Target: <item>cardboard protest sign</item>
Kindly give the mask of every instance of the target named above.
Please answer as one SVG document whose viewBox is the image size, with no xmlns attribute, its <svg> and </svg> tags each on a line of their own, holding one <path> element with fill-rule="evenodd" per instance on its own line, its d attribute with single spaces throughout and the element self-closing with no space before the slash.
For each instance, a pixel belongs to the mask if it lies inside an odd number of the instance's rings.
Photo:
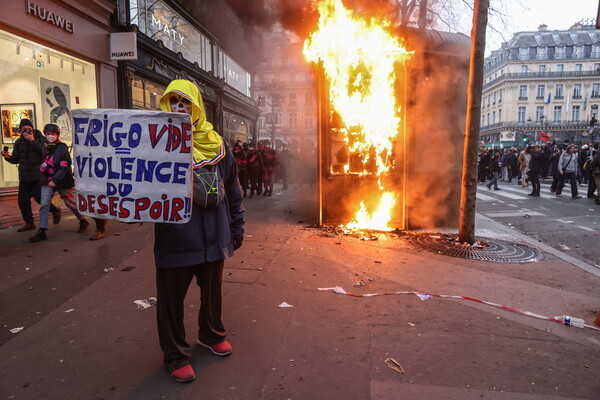
<svg viewBox="0 0 600 400">
<path fill-rule="evenodd" d="M 192 192 L 192 128 L 189 114 L 184 114 L 139 110 L 101 109 L 72 109 L 73 121 L 74 168 L 78 207 L 82 214 L 107 219 L 117 219 L 124 222 L 143 222 L 185 223 L 191 218 Z"/>
</svg>

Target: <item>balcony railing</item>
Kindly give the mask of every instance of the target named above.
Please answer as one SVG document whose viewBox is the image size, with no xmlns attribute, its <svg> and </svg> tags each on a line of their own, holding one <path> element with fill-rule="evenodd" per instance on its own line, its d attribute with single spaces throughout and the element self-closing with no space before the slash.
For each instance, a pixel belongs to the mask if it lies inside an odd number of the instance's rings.
<svg viewBox="0 0 600 400">
<path fill-rule="evenodd" d="M 541 72 L 518 73 L 508 73 L 504 74 L 489 82 L 483 85 L 484 90 L 489 87 L 501 81 L 509 79 L 513 80 L 520 79 L 528 80 L 535 79 L 551 79 L 561 78 L 596 77 L 600 78 L 600 72 L 596 71 L 572 71 L 570 72 L 547 72 L 539 73 Z"/>
<path fill-rule="evenodd" d="M 589 121 L 579 121 L 563 120 L 561 121 L 544 121 L 544 123 L 532 123 L 513 121 L 507 121 L 486 125 L 481 124 L 480 131 L 484 132 L 497 129 L 531 131 L 535 131 L 547 129 L 555 130 L 566 129 L 585 129 L 589 128 Z"/>
</svg>

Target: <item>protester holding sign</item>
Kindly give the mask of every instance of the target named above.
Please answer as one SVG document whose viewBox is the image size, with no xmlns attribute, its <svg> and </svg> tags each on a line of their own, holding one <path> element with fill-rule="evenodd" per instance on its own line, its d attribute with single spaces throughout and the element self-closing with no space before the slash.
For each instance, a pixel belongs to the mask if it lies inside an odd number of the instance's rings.
<svg viewBox="0 0 600 400">
<path fill-rule="evenodd" d="M 190 114 L 193 127 L 193 138 L 194 198 L 190 220 L 185 224 L 159 223 L 155 224 L 155 242 L 154 249 L 157 272 L 157 316 L 159 340 L 164 354 L 164 363 L 173 378 L 180 382 L 189 382 L 196 378 L 190 363 L 191 349 L 185 340 L 184 313 L 184 301 L 189 285 L 194 277 L 201 290 L 201 303 L 198 320 L 199 328 L 197 344 L 210 349 L 215 355 L 226 356 L 232 352 L 231 346 L 225 339 L 226 333 L 221 320 L 222 298 L 221 290 L 224 259 L 233 256 L 234 250 L 241 246 L 244 232 L 244 210 L 235 159 L 225 143 L 207 120 L 200 91 L 192 82 L 185 80 L 175 80 L 170 83 L 160 101 L 161 110 Z"/>
<path fill-rule="evenodd" d="M 46 232 L 48 225 L 48 217 L 52 198 L 57 190 L 66 205 L 80 221 L 79 226 L 78 233 L 85 232 L 89 223 L 79 212 L 74 197 L 74 179 L 71 167 L 71 158 L 67 146 L 59 140 L 60 130 L 57 125 L 51 123 L 44 126 L 44 133 L 48 142 L 45 144 L 44 155 L 40 169 L 42 174 L 41 179 L 41 190 L 40 227 L 36 234 L 29 239 L 30 242 L 36 242 L 47 239 Z"/>
</svg>

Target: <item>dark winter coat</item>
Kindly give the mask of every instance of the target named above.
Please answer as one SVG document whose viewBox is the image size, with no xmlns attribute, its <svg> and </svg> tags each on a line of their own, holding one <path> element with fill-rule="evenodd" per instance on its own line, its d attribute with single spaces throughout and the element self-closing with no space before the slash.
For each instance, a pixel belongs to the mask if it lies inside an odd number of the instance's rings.
<svg viewBox="0 0 600 400">
<path fill-rule="evenodd" d="M 225 158 L 216 164 L 223 181 L 226 195 L 223 201 L 215 208 L 202 208 L 194 204 L 192 209 L 191 220 L 184 224 L 175 224 L 159 223 L 155 224 L 155 237 L 154 250 L 156 266 L 160 268 L 166 268 L 190 266 L 216 261 L 233 256 L 234 250 L 234 237 L 244 235 L 244 209 L 242 203 L 242 195 L 238 179 L 238 172 L 236 163 L 231 151 L 227 149 Z"/>
<path fill-rule="evenodd" d="M 260 152 L 256 150 L 252 150 L 247 153 L 247 164 L 246 164 L 248 172 L 259 172 L 261 171 L 263 167 L 262 162 L 262 156 Z"/>
<path fill-rule="evenodd" d="M 46 140 L 43 136 L 40 131 L 36 130 L 34 134 L 35 140 L 30 142 L 21 136 L 20 138 L 15 141 L 13 151 L 10 157 L 7 161 L 13 164 L 18 164 L 19 178 L 20 182 L 32 182 L 39 181 L 41 176 L 40 167 L 43 156 L 43 150 Z"/>
<path fill-rule="evenodd" d="M 44 155 L 40 169 L 42 175 L 40 181 L 41 185 L 48 185 L 51 181 L 55 183 L 57 189 L 66 189 L 74 187 L 74 179 L 72 169 L 72 161 L 67 146 L 61 142 L 54 144 L 46 144 L 44 148 Z"/>
<path fill-rule="evenodd" d="M 540 174 L 545 171 L 546 159 L 545 151 L 541 150 L 536 152 L 535 151 L 531 153 L 531 159 L 529 167 L 531 174 Z"/>
</svg>

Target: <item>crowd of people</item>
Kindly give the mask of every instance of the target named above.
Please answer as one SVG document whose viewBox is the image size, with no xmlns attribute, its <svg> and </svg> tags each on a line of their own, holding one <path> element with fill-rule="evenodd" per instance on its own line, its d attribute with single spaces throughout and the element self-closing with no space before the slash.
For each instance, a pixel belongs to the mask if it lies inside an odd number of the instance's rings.
<svg viewBox="0 0 600 400">
<path fill-rule="evenodd" d="M 306 185 L 313 186 L 316 182 L 316 172 L 317 165 L 314 154 L 306 154 L 294 149 L 289 149 L 287 144 L 283 144 L 280 150 L 273 149 L 269 140 L 259 140 L 255 146 L 254 142 L 244 143 L 237 141 L 232 145 L 232 151 L 238 167 L 238 176 L 244 198 L 251 198 L 256 195 L 273 196 L 274 182 L 281 182 L 283 190 L 287 190 L 290 182 L 295 183 L 300 188 Z"/>
<path fill-rule="evenodd" d="M 501 190 L 498 185 L 498 181 L 511 182 L 515 181 L 519 185 L 526 187 L 532 186 L 529 196 L 540 197 L 540 180 L 553 179 L 549 190 L 558 197 L 563 197 L 562 191 L 565 185 L 569 183 L 572 199 L 579 199 L 583 197 L 579 192 L 579 186 L 587 186 L 586 197 L 595 199 L 595 204 L 600 204 L 600 153 L 599 149 L 600 143 L 585 143 L 580 146 L 571 143 L 567 140 L 562 145 L 555 142 L 543 145 L 532 145 L 522 148 L 489 149 L 481 144 L 480 148 L 478 170 L 478 183 L 485 183 L 489 190 Z"/>
</svg>

